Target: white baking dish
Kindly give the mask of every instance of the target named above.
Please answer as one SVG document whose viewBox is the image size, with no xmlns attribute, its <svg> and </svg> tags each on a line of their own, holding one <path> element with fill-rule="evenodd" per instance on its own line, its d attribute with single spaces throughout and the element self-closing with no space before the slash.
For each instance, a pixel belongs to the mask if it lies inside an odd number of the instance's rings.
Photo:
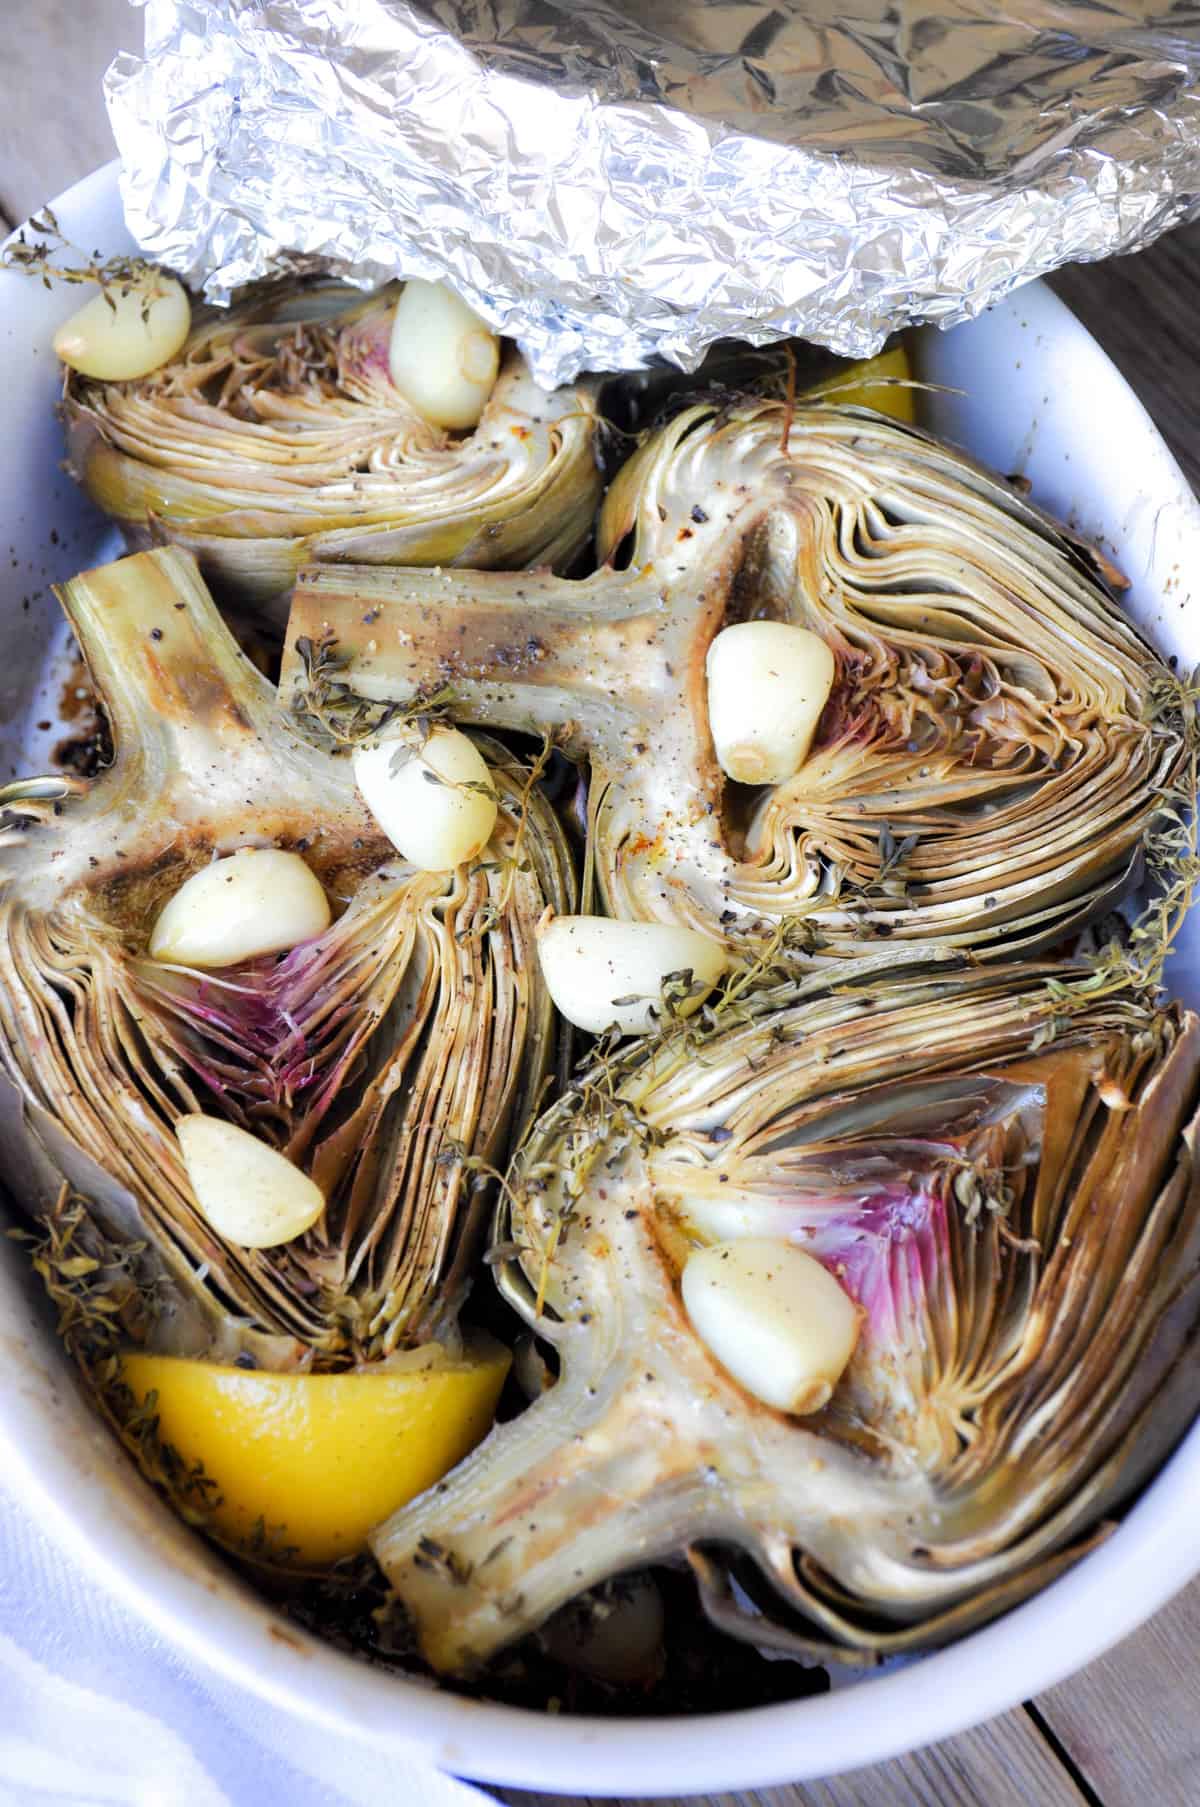
<svg viewBox="0 0 1200 1807">
<path fill-rule="evenodd" d="M 479 1704 L 387 1676 L 314 1643 L 255 1599 L 152 1495 L 85 1404 L 14 1244 L 0 1244 L 0 1340 L 7 1382 L 0 1390 L 0 1471 L 9 1489 L 92 1573 L 192 1657 L 259 1697 L 386 1749 L 423 1752 L 434 1763 L 470 1776 L 559 1791 L 648 1796 L 766 1785 L 855 1767 L 949 1735 L 1047 1687 L 1125 1635 L 1200 1570 L 1200 1429 L 1195 1430 L 1108 1543 L 1039 1597 L 947 1651 L 825 1696 L 728 1716 L 658 1722 L 556 1718 Z M 1036 284 L 972 325 L 921 341 L 922 375 L 962 391 L 927 397 L 929 421 L 1005 471 L 1024 471 L 1043 504 L 1101 541 L 1133 581 L 1129 605 L 1165 651 L 1196 663 L 1200 640 L 1187 579 L 1200 568 L 1200 510 L 1145 412 L 1090 336 L 1043 286 Z M 78 293 L 0 272 L 0 337 L 6 369 L 5 433 L 0 441 L 0 599 L 6 647 L 0 679 L 0 772 L 46 760 L 54 734 L 34 725 L 54 717 L 65 642 L 48 584 L 116 553 L 116 540 L 60 472 L 52 328 L 78 304 Z M 54 205 L 63 229 L 78 246 L 108 252 L 126 246 L 113 167 L 80 184 Z M 1175 988 L 1193 1002 L 1200 998 L 1200 955 L 1195 938 L 1176 963 Z"/>
</svg>

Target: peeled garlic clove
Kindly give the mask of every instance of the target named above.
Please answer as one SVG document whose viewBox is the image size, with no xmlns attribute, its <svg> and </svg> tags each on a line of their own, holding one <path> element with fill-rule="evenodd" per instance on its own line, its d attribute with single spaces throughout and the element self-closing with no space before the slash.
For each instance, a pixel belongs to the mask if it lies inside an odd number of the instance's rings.
<svg viewBox="0 0 1200 1807">
<path fill-rule="evenodd" d="M 806 759 L 821 714 L 831 692 L 836 669 L 833 654 L 820 636 L 794 624 L 769 621 L 750 621 L 729 626 L 716 635 L 709 648 L 706 662 L 709 722 L 718 762 L 729 778 L 748 784 L 779 784 L 794 776 Z"/>
<path fill-rule="evenodd" d="M 860 1320 L 858 1308 L 828 1271 L 815 1259 L 791 1243 L 774 1238 L 747 1238 L 698 1250 L 686 1260 L 681 1282 L 684 1305 L 693 1327 L 718 1361 L 756 1398 L 784 1412 L 806 1415 L 826 1405 L 856 1345 Z"/>
<path fill-rule="evenodd" d="M 244 849 L 217 860 L 193 874 L 169 900 L 155 922 L 148 949 L 152 959 L 205 969 L 224 967 L 289 948 L 320 935 L 331 923 L 330 905 L 321 884 L 298 854 L 280 849 Z"/>
<path fill-rule="evenodd" d="M 182 347 L 190 332 L 191 310 L 187 292 L 175 278 L 157 271 L 149 271 L 126 283 L 113 281 L 76 311 L 56 331 L 52 345 L 58 358 L 85 377 L 107 381 L 131 380 L 147 375 L 171 360 Z"/>
<path fill-rule="evenodd" d="M 448 429 L 466 429 L 477 425 L 495 383 L 499 366 L 499 340 L 473 310 L 444 284 L 413 279 L 406 282 L 395 308 L 389 348 L 389 369 L 394 386 L 431 424 Z"/>
<path fill-rule="evenodd" d="M 292 1240 L 311 1228 L 324 1212 L 325 1200 L 320 1188 L 280 1153 L 239 1126 L 197 1112 L 180 1119 L 175 1127 L 186 1169 L 198 1207 L 213 1229 L 229 1242 L 247 1248 L 269 1248 Z"/>
<path fill-rule="evenodd" d="M 689 970 L 699 990 L 678 1005 L 683 1015 L 698 1007 L 723 972 L 727 958 L 721 945 L 697 931 L 671 924 L 621 921 L 599 916 L 556 916 L 538 931 L 538 950 L 544 978 L 557 1009 L 576 1027 L 598 1034 L 615 1024 L 622 1034 L 644 1034 L 662 1019 L 662 987 L 668 976 Z"/>
<path fill-rule="evenodd" d="M 461 730 L 437 728 L 418 749 L 395 739 L 357 750 L 352 766 L 358 788 L 372 815 L 397 850 L 415 867 L 426 870 L 447 870 L 478 855 L 489 841 L 498 811 L 488 766 L 472 741 Z"/>
</svg>

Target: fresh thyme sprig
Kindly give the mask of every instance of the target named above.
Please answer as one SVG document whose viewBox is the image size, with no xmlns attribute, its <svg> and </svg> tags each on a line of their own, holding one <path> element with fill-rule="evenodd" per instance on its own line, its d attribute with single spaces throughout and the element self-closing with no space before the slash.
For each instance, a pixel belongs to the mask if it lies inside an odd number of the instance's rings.
<svg viewBox="0 0 1200 1807">
<path fill-rule="evenodd" d="M 1200 790 L 1200 672 L 1183 681 L 1164 671 L 1153 678 L 1147 719 L 1157 720 L 1169 713 L 1187 737 L 1184 762 L 1145 837 L 1144 855 L 1151 895 L 1121 935 L 1113 935 L 1087 960 L 1091 970 L 1084 978 L 1046 981 L 1057 1011 L 1039 1029 L 1032 1045 L 1033 1052 L 1049 1044 L 1065 1027 L 1072 1013 L 1093 999 L 1124 990 L 1154 1006 L 1163 990 L 1164 970 L 1200 882 L 1200 825 L 1196 803 Z"/>
<path fill-rule="evenodd" d="M 1197 813 L 1197 751 L 1194 747 L 1189 755 L 1187 777 L 1169 793 L 1145 840 L 1146 862 L 1155 882 L 1153 893 L 1131 924 L 1123 942 L 1111 941 L 1095 958 L 1091 992 L 1127 987 L 1154 1000 L 1162 987 L 1165 964 L 1174 946 L 1200 879 L 1200 852 Z"/>
<path fill-rule="evenodd" d="M 456 694 L 447 683 L 420 692 L 408 703 L 374 703 L 358 695 L 340 675 L 348 661 L 338 653 L 336 638 L 328 632 L 315 642 L 309 636 L 299 637 L 295 647 L 303 668 L 303 680 L 292 697 L 292 714 L 308 735 L 335 749 L 350 749 L 369 741 L 396 724 L 411 728 L 416 746 L 423 745 L 438 724 L 446 720 Z"/>
<path fill-rule="evenodd" d="M 189 1462 L 160 1435 L 156 1393 L 139 1400 L 122 1378 L 120 1348 L 145 1336 L 159 1310 L 157 1286 L 142 1273 L 146 1242 L 115 1243 L 102 1232 L 86 1200 L 64 1185 L 55 1204 L 43 1221 L 40 1234 L 16 1230 L 9 1234 L 28 1245 L 31 1263 L 58 1311 L 57 1335 L 79 1368 L 102 1413 L 148 1480 L 166 1494 L 187 1522 L 204 1529 L 213 1508 L 221 1501 L 216 1483 L 200 1462 Z"/>
<path fill-rule="evenodd" d="M 1200 665 L 1183 677 L 1164 666 L 1157 666 L 1150 671 L 1147 697 L 1142 712 L 1142 721 L 1152 725 L 1167 719 L 1172 727 L 1194 737 L 1197 731 L 1197 711 L 1200 707 Z"/>
<path fill-rule="evenodd" d="M 147 319 L 152 298 L 151 279 L 167 273 L 144 258 L 128 254 L 118 254 L 105 258 L 96 250 L 90 257 L 78 252 L 64 236 L 51 209 L 47 205 L 22 228 L 0 254 L 0 266 L 39 278 L 48 290 L 56 282 L 99 285 L 114 310 L 116 303 L 111 290 L 123 296 L 137 289 L 146 289 L 142 318 Z M 62 262 L 63 253 L 78 255 L 80 262 Z M 31 239 L 27 233 L 41 235 Z"/>
<path fill-rule="evenodd" d="M 647 1151 L 662 1140 L 662 1132 L 646 1121 L 620 1087 L 624 1077 L 668 1050 L 699 1055 L 713 1036 L 752 1018 L 751 997 L 759 1004 L 764 990 L 794 980 L 798 964 L 811 953 L 815 939 L 812 927 L 803 917 L 790 916 L 775 924 L 754 948 L 753 957 L 727 975 L 715 994 L 694 1010 L 690 1009 L 700 988 L 689 968 L 665 976 L 656 1013 L 657 1026 L 650 1035 L 624 1042 L 614 1033 L 599 1037 L 547 1118 L 529 1126 L 505 1181 L 496 1219 L 495 1242 L 513 1252 L 494 1261 L 510 1273 L 528 1265 L 529 1239 L 510 1226 L 527 1223 L 538 1202 L 550 1203 L 548 1233 L 536 1239 L 538 1270 L 531 1315 L 540 1320 L 544 1313 L 551 1269 L 598 1165 L 617 1159 L 630 1144 Z M 556 1140 L 556 1159 L 550 1163 L 528 1159 L 535 1139 L 548 1133 Z"/>
<path fill-rule="evenodd" d="M 490 932 L 498 925 L 511 905 L 514 888 L 519 877 L 530 872 L 533 867 L 525 852 L 528 823 L 535 788 L 543 777 L 562 736 L 562 730 L 546 732 L 539 750 L 528 766 L 514 763 L 503 769 L 521 778 L 522 784 L 515 811 L 515 826 L 511 850 L 497 859 L 481 860 L 470 868 L 471 876 L 480 873 L 499 875 L 499 893 L 482 906 L 469 925 L 457 934 L 459 942 L 475 941 Z"/>
<path fill-rule="evenodd" d="M 108 1379 L 99 1395 L 103 1412 L 133 1456 L 145 1478 L 162 1490 L 183 1518 L 196 1529 L 209 1529 L 210 1513 L 223 1502 L 217 1481 L 206 1473 L 202 1460 L 189 1462 L 161 1435 L 157 1393 L 151 1389 L 141 1401 L 122 1380 Z"/>
<path fill-rule="evenodd" d="M 16 1229 L 8 1234 L 27 1245 L 31 1263 L 58 1313 L 57 1333 L 69 1355 L 88 1374 L 101 1368 L 123 1340 L 145 1336 L 160 1308 L 156 1283 L 142 1272 L 146 1242 L 117 1244 L 104 1235 L 89 1210 L 88 1202 L 64 1183 L 54 1206 L 46 1214 L 39 1233 Z"/>
</svg>

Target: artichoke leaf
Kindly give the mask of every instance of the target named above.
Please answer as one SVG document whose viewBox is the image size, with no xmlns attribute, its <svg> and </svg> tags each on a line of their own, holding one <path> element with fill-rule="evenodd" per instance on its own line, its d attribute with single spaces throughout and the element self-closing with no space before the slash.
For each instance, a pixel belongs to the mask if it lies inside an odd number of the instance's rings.
<svg viewBox="0 0 1200 1807">
<path fill-rule="evenodd" d="M 70 471 L 95 502 L 120 523 L 132 548 L 172 542 L 192 552 L 208 579 L 231 597 L 269 612 L 306 558 L 401 564 L 514 568 L 541 562 L 566 569 L 588 540 L 600 494 L 595 396 L 587 383 L 549 393 L 536 386 L 519 354 L 510 348 L 478 428 L 464 437 L 433 428 L 396 390 L 389 375 L 388 344 L 398 288 L 395 284 L 366 299 L 333 284 L 304 288 L 283 284 L 229 312 L 205 312 L 176 358 L 147 378 L 121 383 L 92 382 L 68 371 L 63 404 Z"/>
<path fill-rule="evenodd" d="M 240 1359 L 277 1372 L 308 1364 L 306 1347 L 289 1338 L 267 1335 L 230 1318 L 177 1249 L 152 1239 L 137 1199 L 70 1140 L 54 1117 L 37 1105 L 23 1100 L 7 1076 L 0 1075 L 0 1143 L 6 1151 L 5 1189 L 34 1221 L 55 1224 L 71 1200 L 84 1200 L 104 1269 L 101 1282 L 112 1296 L 114 1275 L 120 1273 L 129 1296 L 122 1303 L 121 1326 L 126 1335 L 152 1349 L 168 1347 L 178 1353 L 232 1363 Z"/>
<path fill-rule="evenodd" d="M 274 691 L 236 647 L 188 555 L 167 547 L 80 576 L 61 595 L 111 720 L 116 757 L 92 783 L 49 805 L 23 785 L 15 802 L 24 823 L 0 843 L 0 1070 L 24 1107 L 4 1114 L 3 1143 L 15 1163 L 32 1136 L 43 1171 L 31 1208 L 46 1208 L 56 1174 L 124 1239 L 144 1240 L 187 1308 L 159 1317 L 152 1347 L 162 1353 L 197 1354 L 197 1312 L 213 1355 L 238 1338 L 266 1365 L 344 1365 L 453 1333 L 485 1211 L 470 1161 L 502 1165 L 554 1058 L 553 1012 L 533 955 L 535 926 L 546 907 L 571 907 L 571 857 L 552 812 L 507 749 L 486 743 L 500 809 L 494 836 L 479 865 L 441 873 L 413 872 L 382 837 L 357 797 L 349 761 L 305 744 L 277 709 Z M 148 936 L 163 902 L 214 855 L 265 843 L 301 853 L 335 908 L 328 929 L 286 952 L 204 972 L 150 958 Z M 233 1246 L 199 1212 L 173 1125 L 195 1111 L 222 1117 L 271 1144 L 317 1180 L 326 1212 L 303 1237 L 270 1250 Z"/>
<path fill-rule="evenodd" d="M 712 1565 L 752 1562 L 773 1639 L 853 1652 L 859 1660 L 942 1642 L 1021 1599 L 1086 1551 L 1178 1440 L 1194 1412 L 1196 1331 L 1200 1316 L 1200 1181 L 1193 1158 L 1200 1093 L 1200 1022 L 1089 987 L 1082 968 L 1026 967 L 900 974 L 888 983 L 813 978 L 740 1001 L 743 1020 L 675 1032 L 601 1062 L 540 1120 L 511 1170 L 497 1233 L 524 1282 L 506 1290 L 558 1352 L 562 1377 L 515 1422 L 500 1429 L 439 1490 L 396 1514 L 372 1543 L 435 1666 L 466 1672 L 584 1588 L 621 1569 L 698 1548 L 703 1595 L 726 1628 L 763 1642 L 760 1614 L 736 1612 Z M 744 1391 L 695 1335 L 679 1299 L 679 1272 L 690 1248 L 737 1234 L 783 1236 L 823 1262 L 862 1309 L 860 1341 L 826 1408 L 801 1420 L 769 1408 Z M 455 1579 L 413 1560 L 422 1537 L 436 1540 Z"/>
<path fill-rule="evenodd" d="M 1139 881 L 1147 838 L 1166 800 L 1188 788 L 1195 717 L 1182 688 L 1117 607 L 1093 565 L 1065 533 L 995 477 L 914 429 L 859 409 L 803 404 L 791 417 L 770 402 L 692 407 L 643 444 L 613 483 L 600 516 L 599 554 L 629 558 L 577 582 L 542 573 L 383 572 L 358 566 L 301 570 L 293 597 L 281 690 L 302 711 L 310 678 L 299 648 L 326 638 L 352 695 L 376 703 L 405 702 L 435 683 L 450 683 L 459 719 L 537 732 L 558 731 L 591 766 L 590 831 L 599 890 L 611 915 L 682 922 L 735 943 L 768 922 L 802 915 L 826 956 L 858 955 L 871 940 L 969 949 L 985 959 L 1048 951 L 1112 908 Z M 788 782 L 756 790 L 727 783 L 716 762 L 707 719 L 706 655 L 722 627 L 758 617 L 792 622 L 819 634 L 834 655 L 837 676 L 806 761 Z"/>
</svg>

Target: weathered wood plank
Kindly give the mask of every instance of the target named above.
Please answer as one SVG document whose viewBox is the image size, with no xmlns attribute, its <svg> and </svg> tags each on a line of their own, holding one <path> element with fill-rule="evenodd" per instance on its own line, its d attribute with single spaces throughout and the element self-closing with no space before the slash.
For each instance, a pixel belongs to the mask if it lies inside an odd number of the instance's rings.
<svg viewBox="0 0 1200 1807">
<path fill-rule="evenodd" d="M 1086 1799 L 1025 1714 L 1017 1710 L 968 1733 L 887 1764 L 872 1766 L 827 1780 L 759 1791 L 658 1802 L 656 1807 L 1084 1807 Z M 569 1798 L 502 1789 L 492 1791 L 510 1807 L 569 1807 Z M 655 1807 L 654 1802 L 624 1801 L 606 1807 Z"/>
<path fill-rule="evenodd" d="M 1107 1807 L 1196 1807 L 1200 1795 L 1200 1582 L 1195 1582 L 1140 1630 L 1090 1667 L 1037 1699 L 1037 1709 L 1058 1741 Z"/>
<path fill-rule="evenodd" d="M 99 85 L 105 68 L 119 49 L 141 49 L 144 16 L 123 0 L 41 0 L 31 8 L 5 10 L 3 106 L 0 110 L 0 207 L 10 220 L 22 221 L 50 198 L 116 154 Z"/>
</svg>

